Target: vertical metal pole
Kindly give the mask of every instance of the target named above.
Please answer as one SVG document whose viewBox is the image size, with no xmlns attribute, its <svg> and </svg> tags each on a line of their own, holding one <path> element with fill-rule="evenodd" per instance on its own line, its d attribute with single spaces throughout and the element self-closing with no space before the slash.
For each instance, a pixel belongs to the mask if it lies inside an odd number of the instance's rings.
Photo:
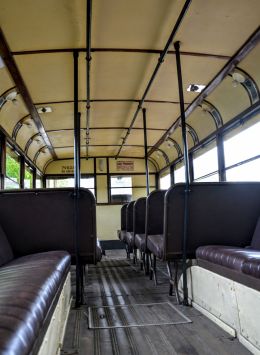
<svg viewBox="0 0 260 355">
<path fill-rule="evenodd" d="M 6 138 L 1 132 L 0 135 L 0 178 L 1 176 L 0 184 L 0 189 L 2 190 L 4 189 L 4 185 L 6 172 Z"/>
<path fill-rule="evenodd" d="M 175 181 L 174 174 L 174 166 L 173 163 L 170 167 L 170 174 L 171 182 L 171 186 L 173 186 Z"/>
<path fill-rule="evenodd" d="M 194 180 L 194 175 L 193 160 L 193 153 L 189 153 L 188 158 L 189 156 L 189 172 L 190 182 L 193 182 Z"/>
<path fill-rule="evenodd" d="M 86 61 L 87 65 L 86 70 L 86 84 L 87 94 L 86 113 L 86 158 L 88 159 L 89 142 L 90 136 L 90 76 L 91 54 L 91 30 L 92 8 L 92 0 L 87 0 L 86 21 L 86 47 L 87 51 L 86 56 Z"/>
<path fill-rule="evenodd" d="M 98 159 L 94 158 L 94 184 L 95 198 L 97 201 L 97 173 L 96 160 Z"/>
<path fill-rule="evenodd" d="M 110 158 L 106 158 L 106 162 L 107 178 L 107 193 L 108 203 L 111 203 L 111 187 L 110 174 L 109 159 Z"/>
<path fill-rule="evenodd" d="M 222 133 L 218 133 L 216 137 L 217 150 L 218 158 L 218 163 L 219 179 L 220 183 L 222 181 L 226 181 L 225 161 L 224 150 L 223 138 L 223 134 Z"/>
<path fill-rule="evenodd" d="M 78 112 L 78 51 L 73 51 L 74 63 L 74 240 L 76 263 L 76 301 L 75 306 L 79 307 L 81 303 L 81 270 L 79 250 L 79 201 L 80 175 L 80 121 L 80 115 Z"/>
<path fill-rule="evenodd" d="M 24 188 L 25 184 L 24 186 L 25 172 L 25 161 L 23 156 L 20 156 L 20 188 L 23 189 L 24 189 Z"/>
<path fill-rule="evenodd" d="M 148 157 L 147 140 L 147 135 L 146 118 L 146 109 L 144 108 L 142 109 L 143 117 L 143 122 L 144 140 L 144 146 L 145 158 L 145 162 L 146 180 L 146 187 L 147 197 L 149 194 L 150 189 L 149 176 L 149 172 Z"/>
<path fill-rule="evenodd" d="M 33 182 L 32 180 L 33 184 L 33 188 L 35 189 L 36 187 L 36 183 L 37 173 L 35 168 L 33 168 Z"/>
<path fill-rule="evenodd" d="M 183 241 L 182 246 L 183 257 L 182 260 L 183 284 L 183 304 L 188 306 L 188 295 L 186 262 L 187 262 L 187 246 L 188 224 L 188 201 L 190 189 L 189 161 L 187 139 L 186 127 L 185 116 L 185 112 L 183 91 L 182 76 L 180 54 L 180 43 L 178 40 L 174 45 L 176 57 L 177 72 L 180 104 L 181 120 L 182 135 L 184 160 L 185 172 L 184 209 Z"/>
</svg>

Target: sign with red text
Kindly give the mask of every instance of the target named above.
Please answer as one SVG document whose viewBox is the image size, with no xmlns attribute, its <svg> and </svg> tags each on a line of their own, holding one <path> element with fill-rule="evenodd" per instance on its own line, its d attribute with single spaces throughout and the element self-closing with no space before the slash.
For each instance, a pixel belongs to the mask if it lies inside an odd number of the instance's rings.
<svg viewBox="0 0 260 355">
<path fill-rule="evenodd" d="M 117 161 L 116 163 L 117 171 L 125 171 L 129 172 L 130 171 L 134 171 L 134 161 Z"/>
</svg>

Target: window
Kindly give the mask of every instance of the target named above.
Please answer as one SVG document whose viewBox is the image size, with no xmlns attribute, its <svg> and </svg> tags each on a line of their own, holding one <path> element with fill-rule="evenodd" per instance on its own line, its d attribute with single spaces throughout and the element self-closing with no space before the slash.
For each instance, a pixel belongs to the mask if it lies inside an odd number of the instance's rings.
<svg viewBox="0 0 260 355">
<path fill-rule="evenodd" d="M 59 188 L 74 187 L 74 178 L 71 178 L 65 177 L 63 178 L 47 178 L 46 183 L 46 187 L 49 188 Z"/>
<path fill-rule="evenodd" d="M 25 165 L 24 183 L 24 187 L 25 189 L 29 188 L 33 188 L 33 173 L 31 169 L 30 170 L 29 166 Z"/>
<path fill-rule="evenodd" d="M 230 169 L 226 169 L 226 177 L 227 181 L 260 181 L 260 158 L 254 160 L 235 167 Z"/>
<path fill-rule="evenodd" d="M 95 182 L 94 177 L 81 177 L 80 181 L 80 185 L 81 187 L 89 189 L 93 194 L 95 197 Z"/>
<path fill-rule="evenodd" d="M 11 147 L 7 146 L 6 149 L 6 167 L 5 188 L 8 189 L 19 189 L 20 187 L 20 161 L 19 156 Z"/>
<path fill-rule="evenodd" d="M 36 176 L 36 188 L 42 188 L 43 187 L 42 178 L 38 173 Z"/>
<path fill-rule="evenodd" d="M 237 163 L 248 159 L 255 156 L 260 155 L 260 139 L 259 141 L 260 133 L 260 122 L 259 122 L 244 130 L 242 132 L 241 129 L 233 130 L 224 136 L 224 146 L 225 162 L 226 168 Z M 237 130 L 237 134 L 233 135 L 235 134 Z"/>
<path fill-rule="evenodd" d="M 49 188 L 62 188 L 73 187 L 75 186 L 74 181 L 74 177 L 48 177 L 46 181 L 46 187 Z M 88 189 L 95 195 L 94 181 L 94 177 L 81 177 L 80 182 L 80 186 Z"/>
<path fill-rule="evenodd" d="M 170 173 L 169 173 L 161 177 L 160 178 L 160 189 L 166 189 L 170 188 L 171 184 L 171 178 Z"/>
<path fill-rule="evenodd" d="M 127 202 L 131 201 L 132 195 L 132 177 L 130 176 L 112 176 L 110 181 L 111 183 L 111 202 Z"/>
<path fill-rule="evenodd" d="M 242 130 L 243 127 L 233 130 L 225 135 L 224 140 L 224 149 L 226 169 L 226 177 L 227 181 L 260 181 L 260 139 L 259 141 L 260 133 L 260 122 L 259 122 L 246 129 Z"/>
<path fill-rule="evenodd" d="M 205 182 L 210 182 L 214 181 L 215 182 L 219 181 L 218 170 L 218 154 L 216 144 L 215 140 L 206 146 L 199 149 L 193 153 L 193 163 L 194 181 Z"/>
<path fill-rule="evenodd" d="M 174 173 L 174 182 L 176 183 L 185 182 L 185 172 L 184 163 L 182 162 L 180 163 L 179 163 L 175 166 Z"/>
</svg>

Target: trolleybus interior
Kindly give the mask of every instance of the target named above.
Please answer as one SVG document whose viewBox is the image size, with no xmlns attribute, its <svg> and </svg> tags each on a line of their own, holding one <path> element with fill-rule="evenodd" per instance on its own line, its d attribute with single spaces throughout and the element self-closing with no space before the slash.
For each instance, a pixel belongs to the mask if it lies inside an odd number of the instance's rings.
<svg viewBox="0 0 260 355">
<path fill-rule="evenodd" d="M 38 355 L 181 354 L 260 354 L 260 75 L 260 0 L 0 0 L 0 355 Z"/>
</svg>

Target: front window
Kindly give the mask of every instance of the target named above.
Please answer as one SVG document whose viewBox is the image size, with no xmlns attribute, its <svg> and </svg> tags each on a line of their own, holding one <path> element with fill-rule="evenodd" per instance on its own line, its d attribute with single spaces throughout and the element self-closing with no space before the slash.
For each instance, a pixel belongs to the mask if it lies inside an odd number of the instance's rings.
<svg viewBox="0 0 260 355">
<path fill-rule="evenodd" d="M 130 176 L 112 176 L 111 179 L 111 202 L 127 202 L 131 201 L 132 195 L 132 177 Z"/>
</svg>

